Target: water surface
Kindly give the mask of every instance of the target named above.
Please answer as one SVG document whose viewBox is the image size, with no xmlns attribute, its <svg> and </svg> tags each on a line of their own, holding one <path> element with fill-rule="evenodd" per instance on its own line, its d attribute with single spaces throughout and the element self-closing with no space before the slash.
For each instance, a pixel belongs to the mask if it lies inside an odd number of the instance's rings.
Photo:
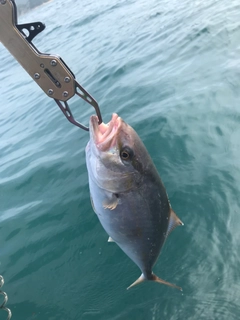
<svg viewBox="0 0 240 320">
<path fill-rule="evenodd" d="M 107 242 L 108 236 L 102 228 L 90 205 L 84 150 L 89 134 L 69 124 L 53 100 L 48 98 L 4 48 L 0 46 L 0 81 L 1 97 L 0 130 L 0 272 L 5 278 L 5 285 L 14 319 L 24 320 L 45 319 L 81 319 L 85 320 L 180 319 L 238 319 L 240 315 L 240 260 L 239 256 L 240 240 L 240 194 L 239 190 L 240 122 L 239 102 L 240 98 L 240 5 L 238 1 L 175 1 L 140 0 L 100 1 L 52 0 L 19 17 L 19 23 L 42 21 L 48 27 L 33 40 L 39 51 L 59 54 L 74 72 L 77 79 L 98 101 L 105 121 L 109 121 L 115 111 L 136 130 L 147 147 L 159 171 L 167 190 L 173 208 L 185 225 L 172 233 L 166 243 L 154 270 L 159 277 L 183 287 L 183 293 L 168 287 L 152 283 L 145 283 L 126 292 L 127 287 L 141 274 L 138 268 L 115 244 Z M 92 110 L 82 101 L 75 99 L 70 104 L 77 118 L 87 124 Z"/>
</svg>

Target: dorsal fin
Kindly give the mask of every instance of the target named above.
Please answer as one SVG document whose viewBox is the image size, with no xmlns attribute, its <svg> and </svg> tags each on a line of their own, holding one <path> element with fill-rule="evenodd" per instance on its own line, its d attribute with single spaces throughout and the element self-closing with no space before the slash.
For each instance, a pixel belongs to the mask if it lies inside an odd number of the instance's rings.
<svg viewBox="0 0 240 320">
<path fill-rule="evenodd" d="M 176 214 L 172 209 L 171 207 L 170 210 L 170 214 L 168 227 L 166 235 L 166 239 L 168 236 L 177 226 L 184 225 L 182 221 L 178 218 Z"/>
</svg>

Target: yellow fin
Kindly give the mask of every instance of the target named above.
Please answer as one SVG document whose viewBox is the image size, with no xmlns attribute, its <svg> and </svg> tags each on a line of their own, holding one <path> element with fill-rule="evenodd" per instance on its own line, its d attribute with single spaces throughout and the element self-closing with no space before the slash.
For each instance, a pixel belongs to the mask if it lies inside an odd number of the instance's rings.
<svg viewBox="0 0 240 320">
<path fill-rule="evenodd" d="M 170 210 L 170 214 L 168 227 L 166 235 L 166 239 L 168 235 L 178 226 L 182 226 L 184 225 L 182 221 L 178 218 L 176 214 L 172 209 L 171 207 Z"/>
<path fill-rule="evenodd" d="M 151 278 L 152 281 L 162 284 L 175 288 L 181 291 L 183 291 L 181 287 L 177 286 L 176 285 L 163 280 L 158 277 L 154 274 L 152 274 L 153 278 L 152 280 Z"/>
<path fill-rule="evenodd" d="M 177 289 L 181 291 L 182 291 L 182 288 L 168 282 L 163 280 L 158 277 L 153 273 L 152 272 L 151 277 L 147 278 L 142 274 L 141 275 L 136 281 L 127 288 L 127 290 L 136 285 L 141 283 L 145 281 L 152 281 L 169 286 Z"/>
</svg>

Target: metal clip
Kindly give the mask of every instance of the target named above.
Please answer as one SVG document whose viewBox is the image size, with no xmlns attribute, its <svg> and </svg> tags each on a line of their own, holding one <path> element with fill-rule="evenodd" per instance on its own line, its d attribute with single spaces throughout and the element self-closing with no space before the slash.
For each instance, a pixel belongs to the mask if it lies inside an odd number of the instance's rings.
<svg viewBox="0 0 240 320">
<path fill-rule="evenodd" d="M 57 55 L 41 53 L 32 43 L 32 41 L 37 34 L 44 30 L 45 26 L 43 23 L 39 22 L 23 24 L 17 24 L 17 8 L 14 0 L 0 0 L 0 40 L 3 44 L 34 80 L 48 96 L 54 99 L 63 112 L 67 119 L 75 125 L 85 130 L 89 130 L 88 128 L 74 119 L 67 102 L 70 99 L 76 94 L 95 108 L 99 121 L 99 125 L 102 121 L 102 118 L 98 104 L 90 94 L 82 87 L 78 84 L 73 73 L 62 59 Z"/>
<path fill-rule="evenodd" d="M 1 290 L 0 290 L 0 294 L 4 296 L 4 300 L 2 304 L 0 305 L 0 309 L 2 309 L 6 311 L 8 315 L 7 320 L 10 320 L 12 316 L 12 314 L 10 310 L 11 309 L 6 308 L 5 306 L 8 300 L 8 297 L 6 293 Z M 4 285 L 4 280 L 2 276 L 0 274 L 0 288 Z"/>
</svg>

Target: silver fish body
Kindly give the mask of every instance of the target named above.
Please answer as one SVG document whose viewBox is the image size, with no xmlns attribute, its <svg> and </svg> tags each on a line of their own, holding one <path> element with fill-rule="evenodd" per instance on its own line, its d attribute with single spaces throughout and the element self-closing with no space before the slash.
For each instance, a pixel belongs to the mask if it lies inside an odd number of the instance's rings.
<svg viewBox="0 0 240 320">
<path fill-rule="evenodd" d="M 135 263 L 142 270 L 142 275 L 130 287 L 143 281 L 150 280 L 179 288 L 157 277 L 152 271 L 152 269 L 157 260 L 167 236 L 175 226 L 183 224 L 171 208 L 165 188 L 155 167 L 144 145 L 139 137 L 132 127 L 127 124 L 119 117 L 113 113 L 112 120 L 106 125 L 104 124 L 98 125 L 97 116 L 92 116 L 90 122 L 90 140 L 86 148 L 86 159 L 89 179 L 89 183 L 92 205 L 103 227 L 111 238 Z"/>
</svg>

